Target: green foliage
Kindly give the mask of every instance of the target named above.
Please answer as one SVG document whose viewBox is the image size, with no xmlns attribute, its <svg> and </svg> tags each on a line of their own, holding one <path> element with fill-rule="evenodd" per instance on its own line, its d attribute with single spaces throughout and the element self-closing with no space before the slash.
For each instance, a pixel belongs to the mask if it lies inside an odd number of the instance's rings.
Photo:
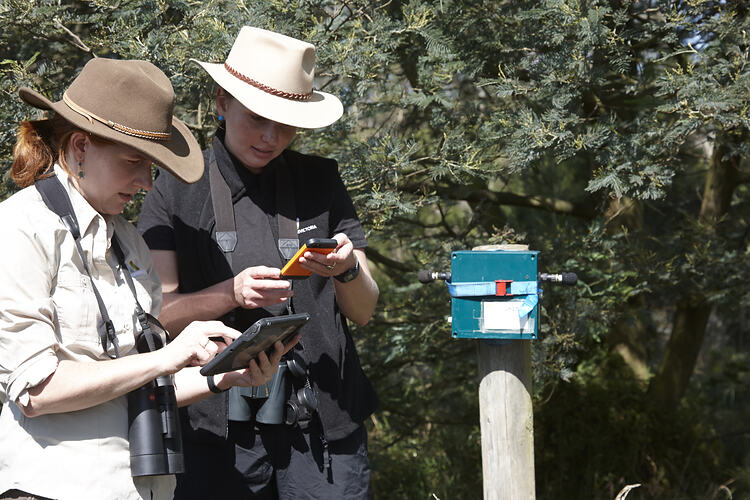
<svg viewBox="0 0 750 500">
<path fill-rule="evenodd" d="M 641 487 L 633 491 L 627 498 L 656 498 L 665 499 L 710 498 L 719 479 L 728 477 L 718 463 L 722 448 L 709 424 L 710 416 L 707 403 L 699 394 L 673 415 L 655 413 L 639 395 L 642 388 L 633 380 L 623 362 L 597 349 L 587 362 L 581 363 L 575 376 L 539 405 L 535 425 L 537 480 L 547 493 L 541 497 L 612 499 L 625 485 L 639 483 Z"/>
<path fill-rule="evenodd" d="M 573 290 L 545 286 L 540 337 L 533 345 L 537 489 L 539 498 L 613 498 L 624 484 L 643 483 L 627 498 L 707 498 L 726 490 L 738 497 L 750 497 L 745 441 L 748 394 L 746 323 L 750 199 L 747 184 L 750 21 L 746 4 L 740 0 L 667 2 L 583 0 L 509 1 L 468 0 L 314 1 L 36 1 L 0 0 L 0 91 L 5 105 L 0 109 L 0 166 L 8 172 L 16 123 L 33 114 L 16 97 L 17 86 L 29 85 L 56 99 L 90 56 L 150 59 L 169 75 L 177 93 L 177 113 L 206 145 L 216 125 L 210 80 L 188 59 L 222 61 L 242 24 L 263 27 L 308 40 L 317 46 L 316 88 L 341 96 L 346 112 L 343 119 L 323 131 L 300 131 L 294 144 L 299 150 L 336 157 L 369 236 L 368 256 L 382 292 L 376 318 L 355 332 L 363 362 L 381 397 L 382 408 L 369 423 L 374 492 L 377 498 L 478 498 L 481 488 L 475 343 L 450 339 L 448 294 L 442 284 L 416 285 L 417 269 L 449 270 L 450 252 L 490 243 L 524 243 L 541 252 L 540 271 L 576 270 L 582 283 Z M 712 308 L 702 353 L 685 364 L 695 373 L 680 405 L 671 416 L 655 411 L 647 384 L 660 373 L 678 301 L 697 291 Z M 134 221 L 140 206 L 136 202 L 125 214 Z M 14 187 L 6 181 L 0 196 L 8 196 Z M 634 355 L 621 359 L 623 345 Z"/>
</svg>

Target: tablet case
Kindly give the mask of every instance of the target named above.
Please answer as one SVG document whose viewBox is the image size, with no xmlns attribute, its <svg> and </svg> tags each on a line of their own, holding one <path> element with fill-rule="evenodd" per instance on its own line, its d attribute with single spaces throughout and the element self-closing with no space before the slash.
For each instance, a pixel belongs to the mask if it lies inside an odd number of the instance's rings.
<svg viewBox="0 0 750 500">
<path fill-rule="evenodd" d="M 257 321 L 212 360 L 200 369 L 200 373 L 205 376 L 218 374 L 234 370 L 246 368 L 251 360 L 255 358 L 262 351 L 268 352 L 273 346 L 277 340 L 285 341 L 294 335 L 311 318 L 307 312 L 297 314 L 263 318 Z"/>
</svg>

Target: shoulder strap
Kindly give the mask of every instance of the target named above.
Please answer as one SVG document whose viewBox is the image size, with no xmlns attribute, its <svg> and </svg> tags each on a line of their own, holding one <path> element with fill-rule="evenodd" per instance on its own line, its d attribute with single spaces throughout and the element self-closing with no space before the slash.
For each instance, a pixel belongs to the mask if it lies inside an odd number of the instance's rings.
<svg viewBox="0 0 750 500">
<path fill-rule="evenodd" d="M 59 216 L 66 227 L 72 234 L 77 243 L 80 238 L 80 232 L 76 217 L 74 212 L 68 195 L 57 176 L 53 175 L 36 181 L 35 186 L 39 192 L 48 208 Z M 84 258 L 84 267 L 88 266 Z"/>
<path fill-rule="evenodd" d="M 209 180 L 212 202 L 216 223 L 216 227 L 215 236 L 217 243 L 223 252 L 231 270 L 232 264 L 232 253 L 235 249 L 237 242 L 237 236 L 231 190 L 218 168 L 213 148 L 210 150 L 209 165 Z"/>
<path fill-rule="evenodd" d="M 209 158 L 209 178 L 212 201 L 216 222 L 215 238 L 231 266 L 231 254 L 237 245 L 237 236 L 231 190 L 218 168 L 214 152 L 212 148 Z M 295 217 L 296 209 L 293 190 L 289 189 L 292 184 L 292 176 L 288 165 L 282 153 L 278 158 L 276 178 L 276 190 L 277 220 L 279 232 L 278 248 L 283 258 L 288 259 L 292 257 L 300 247 L 297 234 L 298 223 Z"/>
<path fill-rule="evenodd" d="M 61 218 L 64 225 L 72 234 L 85 271 L 89 277 L 105 327 L 105 332 L 99 332 L 100 338 L 104 352 L 111 358 L 116 358 L 120 356 L 115 329 L 104 304 L 103 300 L 94 283 L 80 241 L 80 229 L 68 195 L 57 176 L 55 174 L 35 182 L 35 187 L 40 193 L 47 207 Z M 114 357 L 108 353 L 108 342 L 111 342 L 115 353 Z"/>
</svg>

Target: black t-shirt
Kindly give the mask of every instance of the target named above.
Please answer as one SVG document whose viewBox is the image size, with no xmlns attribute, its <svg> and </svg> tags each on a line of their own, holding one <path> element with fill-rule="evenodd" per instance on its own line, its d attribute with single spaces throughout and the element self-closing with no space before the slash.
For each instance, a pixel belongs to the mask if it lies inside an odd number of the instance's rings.
<svg viewBox="0 0 750 500">
<path fill-rule="evenodd" d="M 284 265 L 277 247 L 278 229 L 276 206 L 276 159 L 256 175 L 241 166 L 224 147 L 220 135 L 214 139 L 213 149 L 218 166 L 232 193 L 238 241 L 232 256 L 232 270 L 214 238 L 215 221 L 208 177 L 208 163 L 201 180 L 189 186 L 165 171 L 160 171 L 142 207 L 138 226 L 150 248 L 176 251 L 179 277 L 179 292 L 188 293 L 201 290 L 231 277 L 247 267 L 262 265 L 279 268 Z M 333 440 L 345 437 L 359 426 L 377 407 L 377 398 L 361 367 L 346 321 L 336 305 L 333 280 L 314 275 L 309 278 L 295 281 L 293 303 L 295 312 L 307 312 L 312 317 L 304 329 L 301 353 L 310 370 L 310 378 L 319 400 L 319 411 L 328 439 Z M 301 243 L 310 238 L 328 238 L 339 232 L 347 233 L 355 248 L 364 248 L 367 243 L 351 200 L 339 175 L 335 160 L 305 155 L 288 150 L 283 153 L 291 174 L 296 215 L 299 219 L 299 238 Z M 217 395 L 190 406 L 191 425 L 223 436 L 226 428 L 226 398 Z M 221 319 L 241 332 L 261 317 L 280 314 L 285 306 L 236 310 Z"/>
</svg>

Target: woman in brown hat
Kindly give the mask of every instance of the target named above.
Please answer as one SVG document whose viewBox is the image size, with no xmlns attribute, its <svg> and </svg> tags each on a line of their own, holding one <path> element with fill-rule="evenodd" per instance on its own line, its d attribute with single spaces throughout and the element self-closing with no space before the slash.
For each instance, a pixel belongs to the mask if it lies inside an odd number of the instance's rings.
<svg viewBox="0 0 750 500">
<path fill-rule="evenodd" d="M 140 414 L 128 397 L 159 380 L 159 387 L 145 397 L 171 391 L 170 375 L 175 374 L 176 401 L 185 405 L 234 385 L 251 386 L 268 382 L 285 350 L 279 342 L 270 358 L 263 354 L 246 369 L 207 379 L 196 371 L 240 333 L 216 321 L 192 323 L 167 346 L 148 312 L 158 313 L 161 303 L 160 283 L 146 245 L 133 226 L 118 215 L 137 191 L 151 189 L 151 163 L 166 169 L 185 182 L 197 181 L 203 170 L 200 148 L 184 124 L 172 116 L 174 91 L 167 77 L 149 62 L 97 58 L 89 61 L 57 103 L 25 87 L 18 92 L 23 100 L 35 107 L 53 112 L 50 119 L 21 123 L 11 175 L 23 189 L 0 204 L 3 241 L 0 251 L 0 400 L 6 405 L 0 415 L 0 498 L 104 499 L 172 499 L 175 471 L 180 470 L 179 456 L 171 456 L 169 470 L 142 466 L 141 456 L 131 452 L 142 445 L 128 442 L 129 416 L 139 420 Z M 154 439 L 164 439 L 160 429 Z"/>
<path fill-rule="evenodd" d="M 335 161 L 289 150 L 297 128 L 321 128 L 341 118 L 344 107 L 336 96 L 314 90 L 315 48 L 309 43 L 262 29 L 243 26 L 224 63 L 199 63 L 218 85 L 216 104 L 222 123 L 209 150 L 204 153 L 206 174 L 190 187 L 168 174 L 159 175 L 142 208 L 139 227 L 153 252 L 155 264 L 164 283 L 165 303 L 160 319 L 176 331 L 191 320 L 219 319 L 240 330 L 262 317 L 305 311 L 312 316 L 290 361 L 282 365 L 268 395 L 265 391 L 231 390 L 227 397 L 210 397 L 182 411 L 185 442 L 186 474 L 179 476 L 175 499 L 266 498 L 367 498 L 369 494 L 369 468 L 364 421 L 377 408 L 377 398 L 360 365 L 347 320 L 364 325 L 373 315 L 379 290 L 370 273 L 364 251 L 367 241 Z M 279 272 L 296 248 L 312 238 L 333 239 L 334 251 L 328 255 L 306 252 L 300 262 L 313 276 L 289 280 Z M 214 480 L 202 481 L 207 472 Z M 301 364 L 308 370 L 293 370 Z"/>
</svg>

